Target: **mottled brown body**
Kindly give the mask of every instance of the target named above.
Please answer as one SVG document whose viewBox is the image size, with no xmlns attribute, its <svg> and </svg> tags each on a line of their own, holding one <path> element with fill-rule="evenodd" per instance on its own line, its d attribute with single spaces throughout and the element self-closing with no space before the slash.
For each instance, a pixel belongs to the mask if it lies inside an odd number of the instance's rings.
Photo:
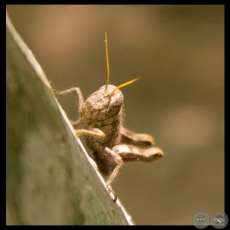
<svg viewBox="0 0 230 230">
<path fill-rule="evenodd" d="M 92 94 L 83 104 L 79 109 L 81 122 L 80 123 L 82 128 L 92 130 L 96 128 L 102 131 L 104 135 L 103 137 L 93 136 L 86 136 L 86 140 L 88 145 L 93 151 L 97 164 L 101 172 L 105 175 L 109 175 L 118 164 L 121 163 L 121 159 L 112 157 L 110 157 L 111 153 L 108 153 L 105 148 L 107 147 L 111 149 L 116 145 L 120 143 L 121 134 L 120 129 L 122 120 L 122 116 L 123 96 L 122 92 L 118 88 L 111 97 L 110 95 L 116 87 L 112 85 L 108 85 L 107 89 L 104 88 L 107 86 L 102 86 L 99 90 Z"/>
<path fill-rule="evenodd" d="M 94 159 L 101 173 L 108 178 L 106 183 L 109 190 L 112 191 L 110 185 L 117 174 L 119 169 L 123 163 L 137 161 L 152 162 L 159 159 L 163 156 L 163 151 L 157 147 L 153 147 L 154 141 L 153 137 L 147 134 L 137 134 L 125 129 L 122 125 L 123 116 L 122 111 L 124 103 L 124 97 L 122 92 L 118 89 L 132 83 L 138 79 L 135 79 L 118 86 L 108 85 L 109 75 L 108 49 L 107 40 L 107 35 L 105 32 L 106 52 L 106 60 L 108 76 L 106 85 L 102 86 L 99 90 L 90 95 L 86 101 L 84 101 L 80 88 L 73 88 L 62 91 L 58 91 L 50 81 L 50 83 L 54 92 L 58 95 L 66 95 L 72 93 L 76 94 L 79 113 L 79 118 L 76 122 L 72 122 L 73 126 L 77 126 L 76 135 L 84 135 L 88 146 L 93 152 Z"/>
<path fill-rule="evenodd" d="M 88 99 L 84 102 L 83 96 L 79 88 L 73 88 L 62 91 L 57 91 L 53 84 L 51 83 L 54 92 L 58 95 L 66 95 L 74 92 L 77 97 L 77 101 L 80 118 L 76 122 L 72 122 L 73 126 L 77 126 L 76 135 L 85 135 L 88 147 L 93 151 L 94 158 L 100 171 L 103 175 L 108 177 L 107 186 L 109 187 L 111 183 L 117 174 L 118 171 L 122 164 L 126 162 L 143 161 L 148 162 L 152 162 L 159 159 L 163 156 L 163 151 L 157 147 L 153 147 L 154 141 L 153 137 L 147 134 L 137 134 L 125 129 L 122 125 L 122 110 L 124 102 L 124 97 L 121 91 L 115 85 L 105 85 L 88 97 Z M 150 147 L 147 149 L 144 147 Z"/>
</svg>

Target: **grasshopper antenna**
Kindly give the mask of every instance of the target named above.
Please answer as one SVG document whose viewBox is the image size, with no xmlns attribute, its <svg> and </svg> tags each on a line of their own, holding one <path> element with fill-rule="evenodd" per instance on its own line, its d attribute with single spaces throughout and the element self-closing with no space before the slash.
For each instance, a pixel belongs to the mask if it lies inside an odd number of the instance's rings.
<svg viewBox="0 0 230 230">
<path fill-rule="evenodd" d="M 106 58 L 106 62 L 107 72 L 106 87 L 105 89 L 107 89 L 108 83 L 109 83 L 110 73 L 109 62 L 108 49 L 108 45 L 107 32 L 105 32 L 105 44 Z"/>
<path fill-rule="evenodd" d="M 105 32 L 105 45 L 106 59 L 107 75 L 106 84 L 106 88 L 104 89 L 107 89 L 109 81 L 110 75 L 109 61 L 108 48 L 108 43 L 107 32 Z M 139 78 L 135 78 L 137 79 L 134 79 L 125 83 L 122 84 L 116 87 L 111 94 L 112 95 L 116 90 L 125 86 L 131 84 L 136 81 L 140 79 Z"/>
<path fill-rule="evenodd" d="M 111 97 L 113 93 L 118 89 L 126 86 L 133 83 L 141 78 L 136 78 L 134 79 L 129 81 L 122 84 L 118 86 L 112 91 L 111 95 Z"/>
<path fill-rule="evenodd" d="M 110 95 L 109 103 L 108 104 L 108 109 L 109 107 L 109 106 L 113 93 L 118 89 L 126 86 L 133 83 L 141 78 L 136 78 L 132 80 L 131 80 L 120 85 L 115 88 Z"/>
</svg>

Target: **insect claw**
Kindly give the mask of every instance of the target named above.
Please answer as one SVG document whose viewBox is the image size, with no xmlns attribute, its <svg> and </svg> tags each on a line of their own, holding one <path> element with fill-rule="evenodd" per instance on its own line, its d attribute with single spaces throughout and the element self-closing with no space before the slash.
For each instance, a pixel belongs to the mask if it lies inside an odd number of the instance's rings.
<svg viewBox="0 0 230 230">
<path fill-rule="evenodd" d="M 114 203 L 116 203 L 118 197 L 117 196 L 117 195 L 111 187 L 110 185 L 107 185 L 107 189 L 110 194 L 112 193 L 113 197 L 112 200 L 113 198 Z"/>
</svg>

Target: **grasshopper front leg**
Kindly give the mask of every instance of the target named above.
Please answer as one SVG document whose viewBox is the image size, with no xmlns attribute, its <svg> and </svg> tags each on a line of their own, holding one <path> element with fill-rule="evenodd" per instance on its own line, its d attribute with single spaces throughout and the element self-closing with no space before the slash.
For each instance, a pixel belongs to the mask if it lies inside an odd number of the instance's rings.
<svg viewBox="0 0 230 230">
<path fill-rule="evenodd" d="M 105 133 L 99 129 L 97 128 L 96 128 L 89 130 L 85 129 L 81 129 L 75 130 L 75 132 L 77 136 L 82 135 L 90 136 L 101 140 L 105 138 Z"/>
<path fill-rule="evenodd" d="M 52 82 L 51 81 L 49 82 L 51 86 L 53 91 L 56 95 L 63 96 L 73 93 L 76 95 L 77 99 L 77 105 L 79 108 L 79 110 L 82 106 L 84 102 L 84 99 L 80 88 L 76 87 L 75 87 L 68 89 L 60 91 L 56 89 L 56 88 Z"/>
<path fill-rule="evenodd" d="M 83 94 L 82 93 L 80 88 L 76 87 L 75 87 L 68 89 L 60 91 L 56 89 L 56 88 L 52 82 L 50 80 L 49 82 L 50 84 L 54 93 L 59 96 L 65 96 L 69 94 L 74 93 L 76 97 L 77 101 L 77 103 L 76 103 L 79 109 L 79 111 L 82 106 L 84 102 Z M 73 127 L 76 127 L 80 125 L 80 119 L 76 120 L 78 121 L 74 121 L 70 120 L 71 123 Z"/>
</svg>

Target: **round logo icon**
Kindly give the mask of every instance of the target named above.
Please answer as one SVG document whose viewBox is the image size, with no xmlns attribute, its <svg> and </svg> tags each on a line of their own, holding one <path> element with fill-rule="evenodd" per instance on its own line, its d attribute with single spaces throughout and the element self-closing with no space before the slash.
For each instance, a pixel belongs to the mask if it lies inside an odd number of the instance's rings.
<svg viewBox="0 0 230 230">
<path fill-rule="evenodd" d="M 225 227 L 226 227 L 226 226 L 228 223 L 228 217 L 225 213 L 221 212 L 216 212 L 212 215 L 211 220 L 213 227 L 218 228 L 216 229 L 221 229 Z"/>
<path fill-rule="evenodd" d="M 205 228 L 209 225 L 210 219 L 207 213 L 203 212 L 197 212 L 193 217 L 193 224 L 196 228 L 200 229 L 204 229 Z"/>
</svg>

